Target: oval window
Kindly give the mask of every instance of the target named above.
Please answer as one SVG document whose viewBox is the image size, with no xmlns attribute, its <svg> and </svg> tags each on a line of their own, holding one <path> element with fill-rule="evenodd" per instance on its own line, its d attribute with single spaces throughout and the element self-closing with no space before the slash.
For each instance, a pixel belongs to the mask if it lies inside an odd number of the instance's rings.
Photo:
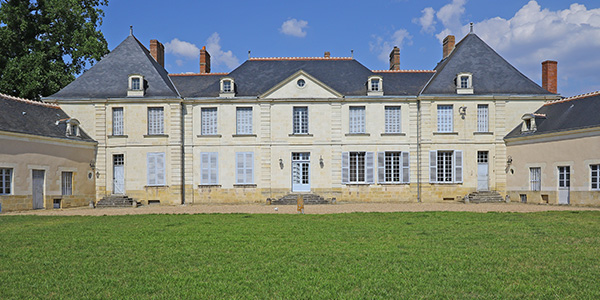
<svg viewBox="0 0 600 300">
<path fill-rule="evenodd" d="M 304 79 L 299 79 L 297 82 L 298 87 L 304 87 L 306 83 Z"/>
</svg>

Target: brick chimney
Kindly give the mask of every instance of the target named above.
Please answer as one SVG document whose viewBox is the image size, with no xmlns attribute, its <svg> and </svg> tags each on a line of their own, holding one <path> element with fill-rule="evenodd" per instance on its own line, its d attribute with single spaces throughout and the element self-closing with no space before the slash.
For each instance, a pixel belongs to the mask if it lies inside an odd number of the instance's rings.
<svg viewBox="0 0 600 300">
<path fill-rule="evenodd" d="M 155 39 L 154 39 L 150 41 L 150 52 L 153 58 L 163 67 L 164 67 L 164 45 L 157 40 Z"/>
<path fill-rule="evenodd" d="M 206 49 L 206 48 L 204 45 L 200 51 L 200 73 L 210 73 L 210 55 Z"/>
<path fill-rule="evenodd" d="M 443 59 L 447 57 L 453 51 L 455 47 L 455 36 L 451 35 L 449 35 L 443 39 Z"/>
<path fill-rule="evenodd" d="M 389 56 L 390 58 L 390 70 L 400 70 L 400 49 L 396 46 L 394 46 Z"/>
<path fill-rule="evenodd" d="M 548 91 L 555 94 L 557 93 L 557 61 L 552 61 L 549 60 L 542 62 L 542 87 Z"/>
<path fill-rule="evenodd" d="M 324 53 L 324 57 L 326 58 L 330 58 L 330 53 L 331 52 L 327 51 Z"/>
</svg>

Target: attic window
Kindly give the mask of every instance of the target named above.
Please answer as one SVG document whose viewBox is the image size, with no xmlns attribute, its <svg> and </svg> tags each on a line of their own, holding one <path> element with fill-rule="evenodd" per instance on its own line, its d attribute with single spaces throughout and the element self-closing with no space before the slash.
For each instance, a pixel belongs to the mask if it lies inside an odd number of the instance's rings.
<svg viewBox="0 0 600 300">
<path fill-rule="evenodd" d="M 141 75 L 137 74 L 136 74 L 129 75 L 128 89 L 127 94 L 128 97 L 143 97 L 145 94 L 144 77 Z"/>
<path fill-rule="evenodd" d="M 78 120 L 76 119 L 68 119 L 66 122 L 67 127 L 66 128 L 66 136 L 73 137 L 81 136 L 80 135 L 80 131 L 79 124 L 80 124 Z"/>
<path fill-rule="evenodd" d="M 383 94 L 383 81 L 382 77 L 378 76 L 372 76 L 368 78 L 367 86 L 367 90 L 368 90 L 367 94 L 370 96 L 382 96 Z"/>
<path fill-rule="evenodd" d="M 537 128 L 536 129 L 535 115 L 531 114 L 524 114 L 522 118 L 523 122 L 521 130 L 522 133 L 530 133 L 535 132 Z"/>
<path fill-rule="evenodd" d="M 466 73 L 459 73 L 456 78 L 456 88 L 457 94 L 473 94 L 473 82 L 472 73 L 468 73 L 464 72 Z"/>
<path fill-rule="evenodd" d="M 224 80 L 223 83 L 223 92 L 230 92 L 232 91 L 232 87 L 231 80 Z"/>
<path fill-rule="evenodd" d="M 229 98 L 235 96 L 235 85 L 234 80 L 233 78 L 225 77 L 220 80 L 220 97 L 225 97 Z"/>
</svg>

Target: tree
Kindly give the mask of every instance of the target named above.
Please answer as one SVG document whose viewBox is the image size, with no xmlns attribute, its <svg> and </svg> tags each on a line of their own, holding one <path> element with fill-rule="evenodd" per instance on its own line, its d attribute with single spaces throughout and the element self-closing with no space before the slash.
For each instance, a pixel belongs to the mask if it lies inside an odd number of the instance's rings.
<svg viewBox="0 0 600 300">
<path fill-rule="evenodd" d="M 100 7 L 108 5 L 108 0 L 0 0 L 0 92 L 24 98 L 36 99 L 53 94 L 75 79 L 75 75 L 79 74 L 99 60 L 104 55 L 108 53 L 107 43 L 99 27 L 102 23 L 103 11 Z"/>
</svg>

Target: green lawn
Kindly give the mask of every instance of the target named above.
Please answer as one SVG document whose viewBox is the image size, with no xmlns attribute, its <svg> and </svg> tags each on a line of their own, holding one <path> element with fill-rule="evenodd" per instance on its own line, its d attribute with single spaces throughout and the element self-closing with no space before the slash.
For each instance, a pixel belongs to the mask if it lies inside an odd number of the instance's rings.
<svg viewBox="0 0 600 300">
<path fill-rule="evenodd" d="M 415 298 L 509 298 L 600 299 L 600 212 L 489 213 L 443 212 L 418 213 L 360 213 L 329 215 L 248 215 L 244 214 L 182 215 L 154 215 L 79 217 L 0 216 L 0 299 L 23 298 L 63 299 L 102 298 L 216 299 L 229 298 L 283 298 L 287 299 L 376 298 L 398 299 Z"/>
</svg>

